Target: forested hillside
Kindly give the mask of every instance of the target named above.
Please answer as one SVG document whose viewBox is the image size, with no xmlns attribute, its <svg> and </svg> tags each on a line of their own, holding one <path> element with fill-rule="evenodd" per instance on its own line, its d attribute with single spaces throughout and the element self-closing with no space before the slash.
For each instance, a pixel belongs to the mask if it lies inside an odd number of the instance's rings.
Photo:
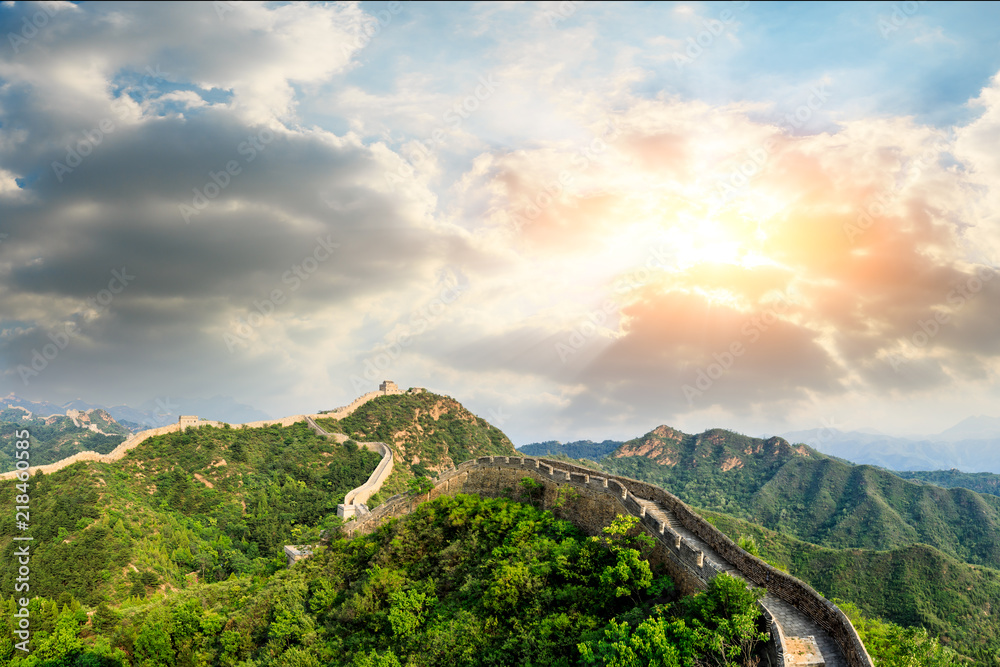
<svg viewBox="0 0 1000 667">
<path fill-rule="evenodd" d="M 910 480 L 919 481 L 947 488 L 963 487 L 981 493 L 1000 496 L 1000 475 L 987 472 L 968 473 L 953 469 L 948 470 L 926 471 L 907 471 L 894 473 L 899 476 Z"/>
<path fill-rule="evenodd" d="M 644 556 L 650 538 L 634 538 L 634 520 L 618 519 L 598 538 L 589 538 L 550 513 L 512 500 L 445 495 L 367 536 L 335 540 L 311 558 L 270 576 L 238 577 L 212 584 L 192 584 L 182 590 L 113 608 L 101 603 L 92 614 L 66 593 L 57 600 L 35 599 L 31 613 L 39 624 L 34 636 L 34 655 L 56 664 L 161 667 L 172 665 L 411 667 L 502 665 L 759 665 L 765 635 L 755 600 L 760 593 L 723 574 L 705 592 L 679 599 L 669 578 L 651 569 Z M 951 664 L 951 656 L 924 638 L 908 644 L 907 663 L 897 659 L 898 643 L 882 642 L 875 658 L 884 666 Z M 33 664 L 14 653 L 8 612 L 0 620 L 0 658 L 17 667 Z M 883 636 L 902 637 L 905 633 L 893 625 L 872 625 Z"/>
<path fill-rule="evenodd" d="M 373 497 L 373 504 L 407 489 L 409 481 L 419 476 L 430 476 L 456 466 L 463 461 L 483 455 L 517 455 L 509 437 L 485 420 L 474 415 L 452 398 L 428 392 L 377 397 L 361 406 L 344 419 L 321 418 L 316 422 L 329 432 L 345 434 L 359 441 L 381 441 L 391 447 L 396 458 L 392 473 L 379 494 Z"/>
<path fill-rule="evenodd" d="M 33 536 L 31 592 L 55 599 L 65 592 L 89 606 L 103 599 L 117 602 L 163 590 L 179 589 L 195 581 L 220 581 L 232 575 L 269 573 L 283 567 L 282 546 L 317 539 L 322 528 L 337 525 L 336 506 L 347 491 L 365 481 L 380 458 L 371 452 L 321 438 L 302 422 L 286 428 L 235 429 L 206 427 L 155 437 L 139 445 L 122 460 L 113 464 L 79 463 L 49 475 L 37 474 L 30 478 L 31 519 L 28 531 L 16 530 L 13 511 L 0 514 L 0 552 L 5 563 L 15 562 L 13 534 Z M 14 479 L 0 483 L 0 502 L 13 509 L 19 490 Z M 0 569 L 0 589 L 14 591 L 15 568 Z"/>
<path fill-rule="evenodd" d="M 542 457 L 563 456 L 573 459 L 587 459 L 593 461 L 599 461 L 622 445 L 622 441 L 606 440 L 598 443 L 590 440 L 582 440 L 573 442 L 563 443 L 556 441 L 549 441 L 538 443 L 533 443 L 520 447 L 517 451 L 526 456 L 535 456 Z"/>
<path fill-rule="evenodd" d="M 858 466 L 821 454 L 803 445 L 792 446 L 781 438 L 759 439 L 716 429 L 697 435 L 684 434 L 664 426 L 647 435 L 627 442 L 600 463 L 608 471 L 660 485 L 694 506 L 725 512 L 816 544 L 838 548 L 889 549 L 924 543 L 962 561 L 1000 568 L 1000 498 L 961 488 L 950 489 L 908 481 L 881 468 Z"/>
<path fill-rule="evenodd" d="M 26 429 L 30 432 L 31 450 L 31 461 L 35 466 L 52 463 L 82 451 L 93 451 L 103 454 L 109 453 L 129 435 L 129 430 L 117 423 L 109 414 L 102 410 L 77 413 L 76 424 L 71 416 L 57 415 L 45 417 L 29 416 L 27 412 L 18 408 L 6 408 L 0 411 L 0 473 L 15 469 L 15 432 Z M 89 429 L 90 424 L 96 427 L 99 432 Z"/>
<path fill-rule="evenodd" d="M 857 605 L 866 615 L 883 618 L 904 626 L 927 628 L 930 637 L 940 636 L 943 643 L 976 660 L 976 664 L 995 666 L 1000 664 L 1000 621 L 994 611 L 1000 607 L 1000 571 L 961 562 L 932 547 L 920 544 L 890 550 L 832 549 L 815 545 L 722 513 L 701 511 L 705 517 L 734 540 L 750 539 L 763 558 L 805 581 L 828 597 L 842 599 Z M 924 634 L 913 630 L 908 641 L 919 639 Z"/>
</svg>

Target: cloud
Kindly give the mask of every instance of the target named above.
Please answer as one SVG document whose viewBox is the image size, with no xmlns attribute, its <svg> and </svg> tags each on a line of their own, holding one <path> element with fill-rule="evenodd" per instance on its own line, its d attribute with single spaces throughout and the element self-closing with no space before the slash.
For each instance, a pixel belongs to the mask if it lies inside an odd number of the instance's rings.
<svg viewBox="0 0 1000 667">
<path fill-rule="evenodd" d="M 1000 80 L 995 78 L 970 102 L 971 121 L 939 128 L 897 113 L 871 110 L 851 95 L 844 68 L 785 75 L 764 72 L 732 88 L 774 91 L 775 105 L 762 93 L 730 99 L 691 83 L 739 75 L 728 45 L 679 73 L 668 54 L 704 23 L 694 10 L 635 7 L 627 18 L 602 5 L 586 5 L 556 20 L 551 5 L 483 5 L 455 14 L 436 6 L 408 5 L 385 21 L 353 4 L 114 4 L 59 5 L 33 37 L 0 55 L 0 310 L 0 354 L 11 390 L 76 394 L 97 384 L 110 402 L 189 393 L 191 385 L 289 413 L 347 402 L 371 373 L 446 391 L 486 410 L 507 410 L 514 433 L 640 428 L 699 416 L 747 423 L 764 415 L 772 424 L 862 395 L 904 400 L 944 391 L 966 394 L 989 383 L 1000 355 L 994 320 L 1000 288 L 987 271 L 998 255 Z M 71 324 L 80 331 L 26 388 L 17 371 Z M 0 9 L 0 32 L 17 34 L 45 5 L 26 3 Z M 742 57 L 750 58 L 763 35 L 749 9 L 739 19 Z M 116 270 L 135 276 L 108 304 L 99 303 Z M 809 120 L 790 123 L 798 105 Z"/>
</svg>

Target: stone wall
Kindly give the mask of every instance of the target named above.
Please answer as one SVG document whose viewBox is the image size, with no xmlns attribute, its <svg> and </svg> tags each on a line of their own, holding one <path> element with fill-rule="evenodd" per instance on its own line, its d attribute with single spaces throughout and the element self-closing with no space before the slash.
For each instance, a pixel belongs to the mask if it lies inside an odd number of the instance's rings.
<svg viewBox="0 0 1000 667">
<path fill-rule="evenodd" d="M 383 458 L 365 483 L 347 493 L 344 500 L 344 505 L 367 504 L 369 498 L 377 492 L 393 470 L 393 455 L 391 450 L 386 444 L 379 442 L 358 443 L 360 446 L 380 454 Z"/>
<path fill-rule="evenodd" d="M 120 460 L 129 451 L 151 437 L 181 431 L 182 427 L 180 422 L 139 432 L 129 437 L 108 454 L 104 455 L 91 451 L 81 452 L 56 462 L 40 466 L 34 466 L 28 469 L 29 474 L 41 471 L 48 474 L 82 461 L 94 461 L 108 463 Z M 388 394 L 400 394 L 405 393 L 397 389 L 390 391 L 377 391 L 369 392 L 357 398 L 348 405 L 337 409 L 330 413 L 322 413 L 308 416 L 314 418 L 327 418 L 342 419 L 370 400 Z M 272 420 L 264 420 L 230 425 L 235 428 L 260 428 L 275 425 L 286 427 L 306 419 L 307 415 L 300 414 Z M 184 426 L 195 428 L 208 425 L 222 428 L 225 422 L 206 420 L 190 421 L 191 417 L 186 417 Z M 388 475 L 388 471 L 366 497 L 358 502 L 364 502 L 380 488 L 381 484 Z M 0 480 L 17 478 L 18 470 L 0 473 Z M 391 473 L 392 460 L 386 466 Z"/>
<path fill-rule="evenodd" d="M 742 549 L 725 535 L 694 512 L 675 496 L 653 485 L 561 462 L 531 458 L 488 456 L 464 462 L 455 469 L 441 475 L 433 489 L 424 496 L 397 495 L 362 518 L 345 525 L 342 530 L 347 537 L 370 533 L 387 520 L 409 514 L 421 503 L 444 494 L 471 493 L 492 497 L 509 495 L 526 475 L 545 484 L 543 503 L 550 508 L 562 487 L 571 487 L 579 497 L 560 508 L 559 513 L 589 534 L 596 535 L 619 514 L 637 516 L 642 526 L 657 540 L 657 547 L 650 556 L 651 565 L 663 567 L 674 577 L 681 592 L 687 594 L 702 588 L 711 577 L 718 573 L 703 552 L 694 548 L 669 526 L 648 515 L 636 498 L 653 501 L 674 513 L 682 525 L 737 568 L 744 578 L 793 606 L 827 631 L 839 645 L 851 667 L 872 667 L 872 663 L 855 629 L 842 611 L 802 581 L 773 567 Z M 764 616 L 770 626 L 776 654 L 781 655 L 784 643 L 780 628 L 768 615 Z"/>
</svg>

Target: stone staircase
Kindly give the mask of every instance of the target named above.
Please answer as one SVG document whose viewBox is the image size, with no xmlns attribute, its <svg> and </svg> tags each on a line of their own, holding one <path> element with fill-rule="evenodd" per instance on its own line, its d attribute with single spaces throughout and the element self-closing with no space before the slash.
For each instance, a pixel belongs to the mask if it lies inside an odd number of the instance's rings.
<svg viewBox="0 0 1000 667">
<path fill-rule="evenodd" d="M 760 602 L 783 637 L 783 665 L 799 667 L 846 667 L 847 663 L 841 650 L 831 636 L 803 613 L 770 592 Z M 683 526 L 674 513 L 653 501 L 637 497 L 636 500 L 649 516 L 667 525 L 695 550 L 703 553 L 706 573 L 718 574 L 724 572 L 746 582 L 745 578 L 735 566 L 720 555 L 709 545 Z"/>
</svg>

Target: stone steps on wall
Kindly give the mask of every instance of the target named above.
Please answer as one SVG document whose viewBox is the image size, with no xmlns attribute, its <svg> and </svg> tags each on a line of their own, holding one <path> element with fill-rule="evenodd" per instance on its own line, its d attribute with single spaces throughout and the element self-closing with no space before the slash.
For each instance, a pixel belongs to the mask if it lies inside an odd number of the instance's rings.
<svg viewBox="0 0 1000 667">
<path fill-rule="evenodd" d="M 775 620 L 786 639 L 785 665 L 800 667 L 846 667 L 847 663 L 833 638 L 803 613 L 786 602 L 769 593 L 760 601 Z M 646 514 L 667 525 L 694 549 L 703 553 L 706 565 L 706 572 L 724 572 L 745 581 L 744 577 L 735 566 L 712 549 L 708 544 L 682 525 L 673 512 L 651 500 L 635 497 L 639 505 L 645 509 Z"/>
</svg>

